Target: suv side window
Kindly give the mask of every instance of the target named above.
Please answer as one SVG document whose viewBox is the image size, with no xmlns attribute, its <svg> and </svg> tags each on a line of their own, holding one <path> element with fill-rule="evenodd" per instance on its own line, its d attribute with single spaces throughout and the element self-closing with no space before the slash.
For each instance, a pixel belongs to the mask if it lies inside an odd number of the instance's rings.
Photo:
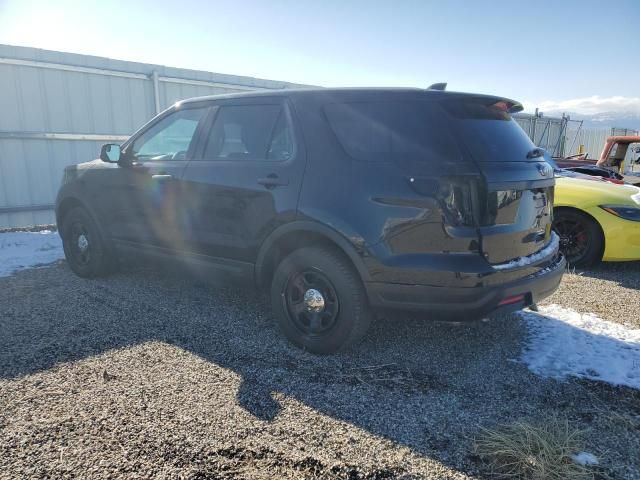
<svg viewBox="0 0 640 480">
<path fill-rule="evenodd" d="M 291 128 L 286 111 L 282 105 L 275 104 L 265 105 L 228 105 L 219 107 L 214 123 L 209 133 L 204 152 L 204 160 L 237 161 L 284 161 L 292 158 L 294 145 Z"/>
<path fill-rule="evenodd" d="M 198 123 L 203 119 L 208 107 L 190 108 L 182 109 L 170 114 L 151 127 L 135 140 L 131 148 L 131 155 L 139 161 L 150 160 L 156 161 L 169 160 L 185 160 L 191 146 Z"/>
<path fill-rule="evenodd" d="M 426 102 L 386 101 L 371 101 L 369 102 L 329 103 L 324 108 L 327 119 L 339 142 L 347 153 L 356 160 L 373 161 L 387 161 L 407 159 L 421 159 L 427 161 L 440 161 L 444 159 L 457 159 L 460 155 L 455 141 L 443 120 L 444 112 L 439 111 L 436 105 Z"/>
</svg>

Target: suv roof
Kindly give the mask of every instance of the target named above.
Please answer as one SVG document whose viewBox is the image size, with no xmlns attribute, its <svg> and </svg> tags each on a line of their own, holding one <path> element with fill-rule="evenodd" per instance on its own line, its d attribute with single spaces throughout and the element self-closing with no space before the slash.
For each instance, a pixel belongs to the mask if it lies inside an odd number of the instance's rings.
<svg viewBox="0 0 640 480">
<path fill-rule="evenodd" d="M 180 101 L 178 104 L 233 98 L 268 97 L 278 96 L 295 97 L 318 97 L 327 96 L 344 99 L 367 96 L 378 99 L 383 95 L 395 97 L 411 96 L 412 97 L 426 95 L 433 98 L 473 98 L 509 102 L 515 105 L 520 105 L 519 102 L 501 97 L 490 95 L 448 91 L 413 88 L 381 87 L 363 88 L 357 87 L 355 88 L 309 88 L 256 91 L 204 96 L 191 98 Z"/>
</svg>

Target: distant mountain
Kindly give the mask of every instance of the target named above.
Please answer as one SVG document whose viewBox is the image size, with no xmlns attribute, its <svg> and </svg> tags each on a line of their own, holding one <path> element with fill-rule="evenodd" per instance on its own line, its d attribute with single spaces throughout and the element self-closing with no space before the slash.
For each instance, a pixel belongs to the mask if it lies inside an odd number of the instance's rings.
<svg viewBox="0 0 640 480">
<path fill-rule="evenodd" d="M 613 127 L 640 130 L 640 97 L 622 96 L 605 96 L 593 95 L 593 96 L 560 100 L 549 100 L 537 102 L 526 102 L 528 111 L 533 111 L 536 107 L 548 117 L 559 117 L 564 113 L 574 120 L 584 120 L 584 128 L 609 128 Z"/>
<path fill-rule="evenodd" d="M 613 112 L 603 112 L 596 114 L 588 115 L 568 114 L 572 120 L 583 120 L 583 128 L 609 128 L 613 127 L 640 130 L 640 114 Z"/>
<path fill-rule="evenodd" d="M 632 129 L 640 131 L 640 113 L 624 112 L 604 112 L 586 115 L 573 112 L 549 111 L 544 111 L 544 116 L 551 117 L 561 117 L 563 113 L 571 118 L 571 120 L 583 120 L 583 128 L 613 128 L 611 127 Z"/>
</svg>

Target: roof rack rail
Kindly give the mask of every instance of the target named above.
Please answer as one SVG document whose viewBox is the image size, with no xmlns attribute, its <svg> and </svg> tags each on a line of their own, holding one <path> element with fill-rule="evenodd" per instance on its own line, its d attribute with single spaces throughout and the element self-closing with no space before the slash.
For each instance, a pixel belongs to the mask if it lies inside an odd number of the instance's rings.
<svg viewBox="0 0 640 480">
<path fill-rule="evenodd" d="M 435 83 L 431 85 L 426 89 L 428 90 L 434 90 L 445 91 L 447 86 L 447 83 L 445 82 L 443 83 Z"/>
</svg>

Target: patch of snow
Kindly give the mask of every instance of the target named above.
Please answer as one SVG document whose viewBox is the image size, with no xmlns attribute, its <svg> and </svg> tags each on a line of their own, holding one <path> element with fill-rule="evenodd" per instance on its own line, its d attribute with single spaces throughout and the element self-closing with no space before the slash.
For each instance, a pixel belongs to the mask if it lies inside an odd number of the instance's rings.
<svg viewBox="0 0 640 480">
<path fill-rule="evenodd" d="M 492 265 L 493 268 L 497 270 L 507 270 L 526 266 L 540 261 L 554 254 L 559 249 L 559 237 L 553 230 L 551 233 L 551 239 L 547 245 L 537 252 L 531 255 L 517 258 L 505 263 Z"/>
<path fill-rule="evenodd" d="M 520 313 L 528 328 L 528 337 L 526 346 L 522 355 L 522 360 L 534 373 L 544 376 L 561 379 L 571 376 L 580 377 L 640 389 L 640 329 L 633 329 L 620 324 L 604 320 L 592 314 L 582 314 L 574 310 L 556 305 L 539 306 L 539 312 L 524 311 Z"/>
<path fill-rule="evenodd" d="M 0 234 L 0 277 L 4 277 L 9 276 L 19 270 L 36 267 L 58 261 L 64 257 L 61 240 L 57 232 L 45 230 L 40 232 L 9 232 Z"/>
<path fill-rule="evenodd" d="M 585 452 L 581 452 L 575 455 L 571 455 L 574 462 L 580 465 L 586 466 L 593 465 L 598 465 L 599 462 L 596 456 L 591 453 Z"/>
</svg>

